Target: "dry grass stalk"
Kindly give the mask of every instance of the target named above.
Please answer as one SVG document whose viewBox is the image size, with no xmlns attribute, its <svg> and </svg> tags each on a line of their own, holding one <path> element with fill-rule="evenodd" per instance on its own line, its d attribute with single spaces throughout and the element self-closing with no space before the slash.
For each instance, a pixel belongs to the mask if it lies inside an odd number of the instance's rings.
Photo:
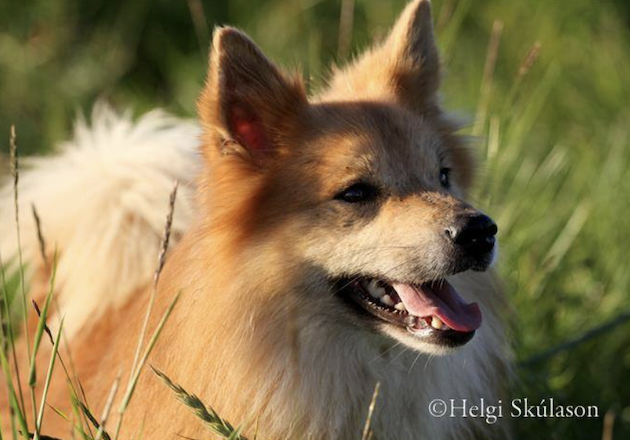
<svg viewBox="0 0 630 440">
<path fill-rule="evenodd" d="M 27 344 L 27 350 L 30 352 L 29 332 L 27 322 L 27 312 L 24 270 L 23 259 L 21 249 L 21 235 L 19 217 L 19 205 L 18 201 L 19 197 L 19 164 L 17 144 L 17 139 L 15 125 L 11 125 L 10 134 L 10 147 L 11 171 L 13 178 L 14 200 L 14 207 L 17 236 L 18 250 L 18 257 L 21 289 L 24 318 L 24 328 Z"/>
<path fill-rule="evenodd" d="M 140 356 L 146 335 L 150 318 L 155 301 L 160 275 L 163 269 L 170 239 L 173 218 L 179 182 L 175 180 L 169 199 L 168 211 L 160 248 L 157 265 L 154 275 L 153 284 L 138 342 L 133 360 L 126 392 L 118 411 L 120 415 L 116 429 L 114 438 L 117 439 L 120 431 L 126 408 L 132 396 L 144 362 L 142 362 Z M 178 294 L 164 316 L 163 321 L 167 318 L 179 296 Z M 145 353 L 145 362 L 152 347 L 150 342 Z M 156 330 L 158 335 L 164 322 L 161 322 Z"/>
<path fill-rule="evenodd" d="M 130 382 L 136 369 L 146 334 L 149 320 L 154 304 L 157 291 L 157 287 L 159 280 L 165 261 L 166 252 L 169 244 L 177 192 L 179 183 L 176 180 L 169 198 L 169 203 L 164 232 L 163 232 L 156 270 L 154 271 L 153 285 L 150 296 L 139 339 L 134 356 L 130 377 Z"/>
<path fill-rule="evenodd" d="M 537 41 L 533 45 L 529 50 L 523 60 L 520 66 L 517 74 L 517 78 L 520 79 L 526 75 L 533 65 L 539 56 L 541 47 L 541 43 Z"/>
<path fill-rule="evenodd" d="M 38 213 L 34 204 L 31 204 L 32 213 L 35 222 L 38 240 L 39 246 L 40 254 L 44 263 L 45 268 L 48 272 L 50 266 L 48 260 L 46 250 L 46 243 L 42 232 L 41 221 L 40 217 Z"/>
<path fill-rule="evenodd" d="M 615 412 L 609 409 L 604 415 L 602 435 L 602 440 L 613 440 L 613 432 L 615 416 Z"/>
<path fill-rule="evenodd" d="M 154 304 L 157 291 L 157 287 L 159 280 L 165 261 L 166 252 L 169 244 L 176 198 L 179 182 L 175 180 L 169 199 L 168 211 L 166 219 L 164 231 L 162 237 L 156 270 L 155 270 L 151 292 L 139 338 L 131 368 L 127 389 L 130 390 L 134 388 L 133 381 L 140 368 L 139 363 L 140 357 L 150 318 Z M 119 410 L 121 416 L 119 419 L 119 425 L 121 424 L 122 416 L 124 411 L 123 407 L 127 407 L 123 404 Z M 118 430 L 121 428 L 117 428 L 116 439 L 118 436 Z"/>
<path fill-rule="evenodd" d="M 347 57 L 351 46 L 353 28 L 354 26 L 354 20 L 355 0 L 342 0 L 340 15 L 338 37 L 338 46 L 337 59 L 340 61 Z"/>
<path fill-rule="evenodd" d="M 48 325 L 44 322 L 44 330 L 48 337 L 52 345 L 54 345 L 54 338 L 50 329 Z M 32 304 L 35 311 L 38 316 L 38 318 L 41 318 L 42 314 L 41 310 L 38 304 L 35 299 L 31 299 Z"/>
<path fill-rule="evenodd" d="M 512 105 L 516 100 L 522 82 L 524 78 L 528 73 L 539 57 L 541 49 L 541 43 L 537 40 L 527 52 L 522 61 L 516 74 L 514 83 L 511 87 L 507 97 L 504 102 L 502 107 L 498 113 L 507 113 Z"/>
<path fill-rule="evenodd" d="M 215 433 L 225 439 L 242 440 L 248 440 L 243 436 L 239 434 L 240 428 L 235 428 L 227 421 L 220 417 L 216 411 L 211 407 L 205 405 L 195 394 L 190 394 L 181 386 L 173 382 L 163 373 L 151 365 L 153 371 L 175 394 L 177 398 L 193 412 L 195 416 L 202 420 L 205 426 Z"/>
<path fill-rule="evenodd" d="M 19 166 L 16 129 L 13 123 L 10 129 L 10 155 L 11 171 L 13 179 L 13 184 L 14 196 L 13 200 L 14 204 L 16 229 L 18 248 L 18 258 L 20 277 L 23 319 L 24 332 L 27 346 L 27 353 L 30 353 L 30 341 L 28 325 L 25 286 L 23 259 L 21 249 L 21 235 L 19 219 L 19 207 L 18 203 L 19 189 Z M 16 374 L 18 378 L 18 387 L 21 405 L 23 412 L 25 408 L 22 388 L 19 377 L 19 370 L 16 363 Z M 31 394 L 33 409 L 34 410 L 36 402 Z"/>
<path fill-rule="evenodd" d="M 77 406 L 80 411 L 88 420 L 91 425 L 98 430 L 100 430 L 101 426 L 98 421 L 94 416 L 87 406 L 80 400 L 75 396 L 73 399 L 73 403 Z M 107 440 L 111 440 L 110 435 L 103 430 L 102 439 Z M 90 434 L 90 439 L 94 438 Z"/>
<path fill-rule="evenodd" d="M 171 234 L 172 224 L 179 182 L 175 180 L 169 199 L 169 207 L 165 227 L 162 238 L 160 250 L 158 258 L 158 264 L 154 276 L 154 289 L 156 288 L 165 262 L 166 253 L 168 249 Z"/>
<path fill-rule="evenodd" d="M 499 45 L 504 25 L 502 21 L 496 20 L 493 25 L 491 36 L 488 45 L 480 91 L 481 96 L 478 105 L 476 113 L 476 123 L 473 130 L 473 136 L 479 136 L 485 127 L 490 99 L 492 95 L 494 76 L 498 54 Z"/>
<path fill-rule="evenodd" d="M 380 382 L 377 382 L 374 390 L 373 394 L 368 410 L 368 415 L 364 427 L 362 435 L 362 440 L 367 440 L 371 438 L 372 434 L 370 427 L 371 427 L 371 423 L 376 403 L 380 390 Z"/>
<path fill-rule="evenodd" d="M 105 430 L 106 426 L 113 403 L 118 390 L 119 385 L 121 376 L 121 373 L 119 373 L 116 378 L 113 384 L 107 399 L 101 418 L 100 425 L 96 434 L 94 440 L 99 440 L 103 439 L 106 440 L 110 439 L 110 437 Z"/>
<path fill-rule="evenodd" d="M 448 1 L 442 2 L 442 6 L 441 6 L 439 15 L 436 21 L 436 32 L 439 34 L 441 30 L 445 28 L 452 16 L 455 8 L 455 0 L 450 0 Z"/>
<path fill-rule="evenodd" d="M 120 416 L 119 416 L 114 437 L 114 440 L 118 438 L 123 421 L 125 412 L 131 400 L 143 368 L 156 343 L 159 336 L 165 324 L 179 299 L 181 292 L 178 292 L 173 299 L 162 316 L 147 345 L 142 356 L 139 360 L 137 368 L 131 377 L 129 384 L 118 411 Z"/>
<path fill-rule="evenodd" d="M 210 31 L 206 18 L 206 14 L 201 0 L 187 0 L 188 6 L 193 24 L 198 42 L 201 53 L 204 58 L 207 56 L 207 41 L 209 41 Z"/>
<path fill-rule="evenodd" d="M 56 271 L 57 267 L 56 263 L 57 259 L 55 254 L 52 271 L 50 279 L 48 292 L 45 299 L 44 306 L 40 313 L 32 349 L 32 354 L 29 360 L 30 362 L 30 366 L 28 380 L 29 386 L 33 389 L 36 383 L 36 364 L 35 360 L 41 341 L 43 335 L 47 326 L 46 320 L 53 295 L 56 276 Z"/>
<path fill-rule="evenodd" d="M 144 351 L 142 358 L 140 355 L 142 351 L 151 313 L 154 305 L 160 276 L 163 269 L 171 235 L 173 217 L 179 182 L 175 180 L 169 199 L 168 211 L 160 248 L 157 265 L 154 275 L 153 284 L 147 308 L 135 353 L 125 394 L 118 410 L 119 416 L 114 436 L 114 439 L 117 440 L 121 429 L 126 409 L 134 393 L 141 371 L 153 348 L 162 329 L 171 313 L 179 298 L 180 292 L 176 295 L 162 317 Z"/>
</svg>

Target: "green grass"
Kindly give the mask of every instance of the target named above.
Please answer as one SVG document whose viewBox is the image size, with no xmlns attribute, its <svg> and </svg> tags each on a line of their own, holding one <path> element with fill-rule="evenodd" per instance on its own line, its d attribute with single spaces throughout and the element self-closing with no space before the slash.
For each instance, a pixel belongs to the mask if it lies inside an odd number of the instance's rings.
<svg viewBox="0 0 630 440">
<path fill-rule="evenodd" d="M 13 199 L 18 249 L 18 266 L 15 277 L 19 279 L 19 285 L 14 287 L 10 284 L 5 263 L 0 258 L 0 286 L 3 294 L 0 300 L 0 366 L 6 386 L 9 413 L 11 429 L 11 439 L 60 440 L 41 434 L 45 411 L 48 407 L 67 420 L 73 435 L 78 433 L 83 440 L 108 440 L 112 438 L 106 430 L 106 425 L 121 377 L 116 379 L 110 392 L 100 421 L 96 419 L 88 405 L 80 379 L 75 373 L 71 362 L 69 371 L 59 351 L 64 319 L 60 319 L 55 337 L 48 325 L 48 311 L 54 296 L 58 255 L 55 248 L 52 263 L 47 260 L 46 247 L 40 225 L 40 220 L 34 205 L 32 211 L 36 225 L 42 259 L 50 270 L 48 290 L 42 310 L 34 299 L 30 300 L 34 310 L 27 309 L 27 288 L 25 280 L 25 263 L 22 259 L 20 223 L 24 220 L 20 216 L 18 208 L 20 171 L 15 129 L 12 125 L 10 140 L 11 187 L 13 191 Z M 155 292 L 164 264 L 169 244 L 178 183 L 175 182 L 169 201 L 169 207 L 157 262 L 152 293 L 139 339 L 126 390 L 118 409 L 118 419 L 113 439 L 117 440 L 127 408 L 133 396 L 141 374 L 156 343 L 179 298 L 180 292 L 175 295 L 155 326 L 148 341 L 144 342 L 152 312 Z M 56 363 L 61 363 L 68 386 L 74 414 L 73 420 L 48 403 L 47 399 Z M 16 327 L 20 320 L 24 325 L 24 331 L 20 337 L 26 340 L 28 368 L 28 388 L 30 392 L 28 404 L 24 396 L 26 385 L 21 382 L 20 366 L 16 354 L 15 341 L 20 332 Z M 37 358 L 45 333 L 52 345 L 47 371 L 40 396 L 37 396 Z M 33 311 L 37 314 L 38 320 L 31 347 L 28 320 Z M 31 423 L 26 411 L 29 404 L 32 410 Z M 20 303 L 22 307 L 18 316 L 13 314 L 13 310 L 19 307 Z M 9 435 L 0 428 L 0 440 Z M 97 430 L 95 435 L 92 430 L 91 424 Z M 236 433 L 231 439 L 239 440 Z"/>
<path fill-rule="evenodd" d="M 557 0 L 472 1 L 434 0 L 436 27 L 447 73 L 443 86 L 445 106 L 470 117 L 471 124 L 465 131 L 479 135 L 478 150 L 483 162 L 474 200 L 498 220 L 502 255 L 500 267 L 514 310 L 515 348 L 520 382 L 513 396 L 536 400 L 552 397 L 566 404 L 595 404 L 615 415 L 614 439 L 630 438 L 630 324 L 626 320 L 584 339 L 588 332 L 630 310 L 630 272 L 626 253 L 630 245 L 630 55 L 630 8 L 625 1 Z M 196 96 L 203 83 L 209 35 L 214 24 L 229 23 L 244 28 L 270 56 L 289 67 L 300 66 L 313 90 L 323 83 L 328 63 L 338 60 L 339 1 L 299 0 L 235 1 L 121 1 L 100 2 L 32 0 L 0 3 L 0 132 L 8 136 L 10 123 L 16 123 L 23 153 L 46 152 L 53 143 L 66 138 L 77 110 L 87 112 L 100 97 L 139 113 L 158 105 L 180 115 L 193 116 Z M 355 0 L 352 54 L 367 46 L 373 34 L 383 35 L 402 7 L 404 1 Z M 546 439 L 601 439 L 602 420 L 520 420 L 516 424 L 517 435 L 524 440 L 544 431 Z M 495 61 L 484 76 L 484 66 L 495 20 L 502 24 Z M 539 42 L 541 52 L 525 73 L 519 71 L 529 51 Z M 554 351 L 575 338 L 578 342 Z M 551 356 L 540 358 L 550 348 Z"/>
</svg>

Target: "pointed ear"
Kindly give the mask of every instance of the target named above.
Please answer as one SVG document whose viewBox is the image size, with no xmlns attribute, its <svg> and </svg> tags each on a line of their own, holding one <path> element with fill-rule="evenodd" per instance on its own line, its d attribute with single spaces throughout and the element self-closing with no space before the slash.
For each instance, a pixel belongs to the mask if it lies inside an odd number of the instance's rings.
<svg viewBox="0 0 630 440">
<path fill-rule="evenodd" d="M 356 96 L 363 96 L 367 99 L 391 97 L 415 111 L 426 112 L 433 108 L 440 81 L 440 62 L 433 31 L 430 0 L 414 0 L 407 5 L 385 41 L 361 56 L 349 67 L 336 73 L 331 84 L 331 90 L 325 96 L 330 96 L 340 92 Z"/>
<path fill-rule="evenodd" d="M 382 48 L 392 54 L 392 82 L 397 88 L 400 97 L 408 101 L 411 106 L 419 100 L 432 98 L 439 86 L 440 78 L 440 64 L 438 52 L 434 36 L 430 0 L 416 0 L 409 4 L 401 15 Z"/>
<path fill-rule="evenodd" d="M 269 61 L 260 50 L 245 34 L 234 28 L 223 27 L 216 29 L 213 38 L 207 83 L 198 102 L 198 109 L 206 137 L 206 154 L 211 157 L 233 153 L 242 155 L 257 162 L 264 161 L 267 157 L 272 156 L 284 147 L 291 132 L 295 130 L 300 111 L 306 106 L 307 100 L 303 86 L 299 79 L 286 76 Z"/>
</svg>

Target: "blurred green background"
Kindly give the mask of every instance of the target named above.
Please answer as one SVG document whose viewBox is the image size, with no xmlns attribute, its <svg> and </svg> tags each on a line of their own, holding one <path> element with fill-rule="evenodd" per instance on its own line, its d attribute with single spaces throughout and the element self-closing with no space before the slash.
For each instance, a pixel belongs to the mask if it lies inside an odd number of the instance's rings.
<svg viewBox="0 0 630 440">
<path fill-rule="evenodd" d="M 529 397 L 531 402 L 552 397 L 564 405 L 598 405 L 602 418 L 595 420 L 557 419 L 516 419 L 518 438 L 583 439 L 630 439 L 630 310 L 630 104 L 630 2 L 581 0 L 433 0 L 435 23 L 447 73 L 443 90 L 445 105 L 470 119 L 464 131 L 480 137 L 477 147 L 483 162 L 474 200 L 494 216 L 500 226 L 501 262 L 507 292 L 516 312 L 513 318 L 518 378 L 513 397 Z M 1 155 L 8 150 L 9 124 L 16 123 L 21 154 L 41 153 L 69 135 L 77 112 L 88 113 L 97 100 L 103 99 L 139 114 L 158 105 L 180 116 L 194 116 L 195 100 L 204 80 L 210 34 L 214 25 L 227 23 L 242 27 L 273 59 L 290 68 L 300 67 L 313 90 L 324 82 L 329 62 L 342 62 L 368 45 L 373 36 L 382 36 L 403 7 L 404 1 L 356 0 L 156 0 L 152 1 L 32 0 L 22 2 L 0 1 L 0 133 L 8 140 L 1 143 Z M 602 434 L 603 414 L 613 421 L 611 438 Z"/>
</svg>

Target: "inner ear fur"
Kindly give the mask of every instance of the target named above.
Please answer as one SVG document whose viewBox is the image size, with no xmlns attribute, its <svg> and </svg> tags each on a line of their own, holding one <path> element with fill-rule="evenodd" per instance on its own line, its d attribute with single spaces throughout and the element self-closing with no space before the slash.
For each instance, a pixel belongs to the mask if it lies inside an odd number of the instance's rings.
<svg viewBox="0 0 630 440">
<path fill-rule="evenodd" d="M 292 133 L 296 130 L 301 112 L 308 103 L 302 81 L 296 76 L 289 76 L 280 71 L 244 33 L 232 27 L 221 27 L 214 30 L 209 69 L 206 85 L 198 101 L 198 110 L 206 138 L 206 154 L 213 158 L 217 155 L 235 153 L 240 154 L 254 160 L 264 160 L 287 147 Z"/>
</svg>

